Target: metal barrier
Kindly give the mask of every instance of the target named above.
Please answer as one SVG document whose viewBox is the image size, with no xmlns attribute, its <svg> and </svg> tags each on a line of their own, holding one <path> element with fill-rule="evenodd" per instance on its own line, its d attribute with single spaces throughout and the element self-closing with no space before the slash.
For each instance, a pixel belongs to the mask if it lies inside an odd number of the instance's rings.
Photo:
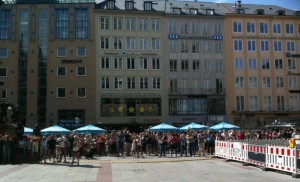
<svg viewBox="0 0 300 182">
<path fill-rule="evenodd" d="M 277 141 L 273 140 L 261 140 L 259 141 L 215 141 L 215 156 L 231 160 L 243 162 L 262 167 L 265 170 L 269 169 L 273 169 L 291 173 L 293 177 L 298 178 L 300 177 L 300 149 L 293 148 L 295 149 L 289 148 L 286 140 L 281 140 Z M 284 146 L 273 145 L 278 143 L 286 145 Z"/>
</svg>

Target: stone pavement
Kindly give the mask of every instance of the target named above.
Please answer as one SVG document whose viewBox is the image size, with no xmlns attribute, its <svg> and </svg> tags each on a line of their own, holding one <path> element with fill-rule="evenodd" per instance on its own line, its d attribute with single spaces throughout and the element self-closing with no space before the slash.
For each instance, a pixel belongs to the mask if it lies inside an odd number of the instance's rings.
<svg viewBox="0 0 300 182">
<path fill-rule="evenodd" d="M 118 157 L 99 157 L 89 160 L 82 158 L 78 167 L 76 163 L 71 166 L 69 158 L 67 163 L 30 164 L 12 165 L 0 165 L 0 182 L 61 182 L 96 182 L 141 182 L 139 181 L 148 182 L 165 182 L 184 181 L 188 182 L 193 181 L 220 181 L 224 182 L 228 181 L 232 182 L 237 181 L 273 181 L 290 181 L 297 180 L 286 174 L 282 174 L 275 172 L 265 172 L 258 168 L 250 166 L 244 166 L 240 163 L 234 162 L 226 162 L 222 159 L 207 157 L 168 157 L 159 158 L 156 156 L 146 156 L 146 158 Z"/>
</svg>

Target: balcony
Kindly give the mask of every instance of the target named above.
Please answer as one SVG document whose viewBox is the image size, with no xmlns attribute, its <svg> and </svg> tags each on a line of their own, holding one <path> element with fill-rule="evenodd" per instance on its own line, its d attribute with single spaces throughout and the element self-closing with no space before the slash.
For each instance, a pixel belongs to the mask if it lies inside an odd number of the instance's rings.
<svg viewBox="0 0 300 182">
<path fill-rule="evenodd" d="M 168 92 L 169 95 L 217 95 L 224 96 L 226 92 L 225 93 L 225 88 L 218 89 L 214 88 L 209 89 L 205 88 L 195 89 L 197 88 L 175 88 L 173 89 L 169 89 Z"/>
</svg>

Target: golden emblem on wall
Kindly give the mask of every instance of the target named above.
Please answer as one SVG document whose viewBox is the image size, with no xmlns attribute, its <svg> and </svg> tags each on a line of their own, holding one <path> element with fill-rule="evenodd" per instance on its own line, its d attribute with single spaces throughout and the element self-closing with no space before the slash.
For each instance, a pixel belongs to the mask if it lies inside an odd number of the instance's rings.
<svg viewBox="0 0 300 182">
<path fill-rule="evenodd" d="M 153 110 L 153 109 L 150 105 L 148 108 L 148 112 L 152 112 Z"/>
<path fill-rule="evenodd" d="M 134 112 L 134 107 L 130 107 L 129 110 L 129 112 L 132 112 L 130 113 Z"/>
<path fill-rule="evenodd" d="M 109 109 L 109 112 L 112 112 L 110 113 L 114 112 L 114 107 L 112 105 Z"/>
<path fill-rule="evenodd" d="M 142 105 L 139 109 L 139 110 L 142 114 L 145 110 L 143 106 Z"/>
<path fill-rule="evenodd" d="M 119 107 L 118 108 L 118 112 L 121 112 L 119 113 L 123 112 L 123 107 L 121 106 Z"/>
</svg>

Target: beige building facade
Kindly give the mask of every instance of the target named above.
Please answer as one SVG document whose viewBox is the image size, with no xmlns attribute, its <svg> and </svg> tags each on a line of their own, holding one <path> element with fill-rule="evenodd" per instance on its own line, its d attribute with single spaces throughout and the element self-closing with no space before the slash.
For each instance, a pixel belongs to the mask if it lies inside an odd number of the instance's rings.
<svg viewBox="0 0 300 182">
<path fill-rule="evenodd" d="M 271 6 L 262 8 L 257 5 L 242 5 L 234 9 L 227 8 L 232 12 L 226 14 L 225 21 L 225 38 L 226 80 L 226 86 L 228 94 L 226 96 L 226 111 L 231 122 L 244 128 L 259 128 L 272 123 L 276 120 L 283 121 L 289 123 L 295 123 L 299 122 L 300 114 L 300 73 L 300 66 L 299 62 L 300 56 L 300 23 L 299 12 L 295 12 L 275 6 Z"/>
<path fill-rule="evenodd" d="M 71 129 L 80 126 L 84 125 L 85 121 L 90 121 L 95 120 L 95 105 L 91 102 L 95 100 L 95 80 L 94 21 L 94 2 L 76 3 L 71 2 L 47 1 L 25 1 L 19 0 L 1 6 L 1 25 L 0 49 L 1 53 L 0 62 L 1 78 L 4 82 L 4 91 L 2 101 L 4 103 L 10 103 L 18 108 L 18 116 L 17 120 L 22 122 L 25 126 L 32 127 L 38 125 L 42 128 L 56 124 L 67 127 Z"/>
</svg>

